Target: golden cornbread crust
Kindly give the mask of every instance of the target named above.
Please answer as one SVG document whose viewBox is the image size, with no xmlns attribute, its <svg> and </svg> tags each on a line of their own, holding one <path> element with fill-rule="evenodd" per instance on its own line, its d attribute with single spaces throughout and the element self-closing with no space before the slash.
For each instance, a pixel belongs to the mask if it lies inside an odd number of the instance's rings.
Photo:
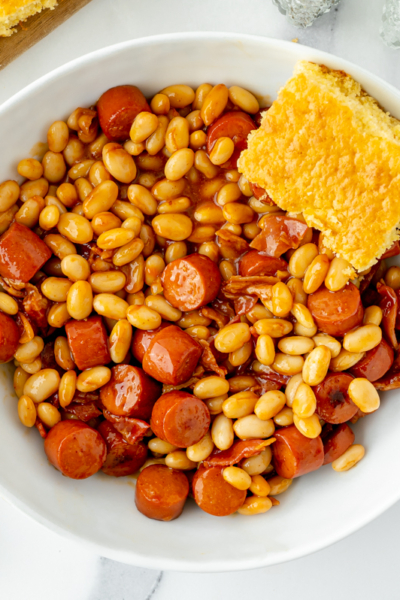
<svg viewBox="0 0 400 600">
<path fill-rule="evenodd" d="M 0 3 L 0 37 L 9 37 L 17 30 L 13 28 L 20 22 L 35 14 L 40 12 L 45 8 L 53 9 L 57 4 L 57 0 L 2 0 Z"/>
<path fill-rule="evenodd" d="M 324 232 L 324 243 L 338 255 L 346 259 L 360 272 L 368 268 L 400 237 L 400 232 L 396 229 L 400 221 L 400 122 L 383 111 L 375 100 L 365 92 L 357 82 L 344 72 L 331 70 L 324 66 L 300 60 L 295 67 L 294 75 L 280 91 L 277 99 L 265 114 L 260 128 L 251 133 L 248 139 L 248 149 L 242 153 L 238 163 L 240 172 L 250 181 L 263 187 L 279 207 L 293 213 L 302 213 L 308 225 Z"/>
</svg>

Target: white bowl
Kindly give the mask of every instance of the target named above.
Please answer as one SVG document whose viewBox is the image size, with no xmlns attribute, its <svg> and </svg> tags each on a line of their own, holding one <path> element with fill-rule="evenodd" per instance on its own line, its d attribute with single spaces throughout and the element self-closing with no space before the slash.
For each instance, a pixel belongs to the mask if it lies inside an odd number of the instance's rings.
<svg viewBox="0 0 400 600">
<path fill-rule="evenodd" d="M 400 407 L 396 392 L 383 393 L 382 406 L 377 413 L 360 421 L 354 428 L 357 440 L 368 449 L 364 459 L 355 469 L 338 475 L 328 466 L 297 480 L 281 498 L 281 505 L 267 514 L 250 518 L 237 515 L 226 518 L 217 518 L 204 513 L 189 500 L 181 517 L 169 524 L 147 519 L 136 510 L 134 503 L 134 480 L 130 477 L 119 479 L 100 474 L 80 482 L 65 478 L 48 464 L 38 432 L 22 427 L 18 419 L 9 364 L 0 369 L 0 387 L 2 391 L 0 429 L 0 488 L 4 496 L 30 516 L 53 530 L 90 546 L 96 553 L 124 562 L 144 567 L 188 571 L 216 571 L 246 569 L 275 564 L 303 556 L 338 541 L 375 518 L 400 498 L 400 454 L 398 450 L 400 435 Z M 137 84 L 148 97 L 168 84 L 184 82 L 195 86 L 203 82 L 239 84 L 272 100 L 279 89 L 291 75 L 295 62 L 302 58 L 349 72 L 388 110 L 400 118 L 400 93 L 391 86 L 357 66 L 328 54 L 293 43 L 236 34 L 212 33 L 188 33 L 146 38 L 109 47 L 76 60 L 42 78 L 12 98 L 0 108 L 0 180 L 15 178 L 17 161 L 27 156 L 37 140 L 45 141 L 47 128 L 55 120 L 67 117 L 75 107 L 92 105 L 106 88 L 125 83 Z"/>
</svg>

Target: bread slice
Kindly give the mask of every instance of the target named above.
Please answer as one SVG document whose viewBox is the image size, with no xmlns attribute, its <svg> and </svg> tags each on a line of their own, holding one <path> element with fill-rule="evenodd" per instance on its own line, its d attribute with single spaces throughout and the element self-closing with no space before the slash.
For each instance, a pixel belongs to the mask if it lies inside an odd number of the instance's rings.
<svg viewBox="0 0 400 600">
<path fill-rule="evenodd" d="M 263 187 L 278 206 L 293 213 L 302 213 L 308 225 L 324 232 L 324 243 L 338 255 L 346 259 L 360 272 L 372 266 L 377 260 L 400 236 L 398 228 L 400 220 L 400 122 L 384 111 L 373 98 L 366 93 L 357 82 L 344 72 L 331 70 L 323 65 L 301 61 L 296 64 L 294 75 L 280 91 L 277 99 L 265 114 L 260 128 L 249 135 L 247 151 L 242 152 L 239 162 L 239 170 L 250 181 Z"/>
<path fill-rule="evenodd" d="M 13 28 L 20 22 L 37 13 L 41 12 L 43 8 L 48 8 L 53 9 L 57 4 L 57 0 L 2 0 L 0 3 L 0 37 L 9 37 L 17 30 Z"/>
</svg>

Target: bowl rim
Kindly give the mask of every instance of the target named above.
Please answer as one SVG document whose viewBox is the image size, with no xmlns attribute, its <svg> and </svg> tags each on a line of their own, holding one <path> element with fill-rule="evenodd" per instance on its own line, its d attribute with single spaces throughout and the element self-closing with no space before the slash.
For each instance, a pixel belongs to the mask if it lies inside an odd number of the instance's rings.
<svg viewBox="0 0 400 600">
<path fill-rule="evenodd" d="M 400 489 L 381 499 L 367 511 L 363 511 L 352 523 L 338 528 L 334 534 L 320 541 L 307 544 L 298 549 L 281 553 L 270 553 L 241 560 L 222 559 L 208 563 L 204 562 L 198 563 L 191 560 L 154 556 L 150 558 L 141 555 L 134 551 L 126 551 L 109 548 L 86 537 L 72 532 L 40 514 L 4 486 L 0 480 L 0 493 L 2 497 L 35 521 L 66 538 L 80 543 L 97 554 L 117 561 L 134 565 L 138 567 L 172 571 L 191 572 L 223 572 L 259 568 L 283 563 L 306 556 L 336 543 L 359 530 L 394 505 L 400 498 Z M 400 109 L 400 91 L 373 73 L 345 59 L 340 58 L 330 53 L 304 45 L 288 41 L 255 35 L 227 32 L 204 32 L 181 32 L 149 36 L 126 41 L 101 48 L 74 59 L 42 76 L 22 89 L 0 105 L 0 119 L 6 111 L 22 102 L 34 92 L 59 76 L 75 70 L 78 67 L 91 64 L 104 57 L 113 55 L 132 47 L 149 47 L 167 42 L 181 43 L 187 41 L 195 41 L 203 42 L 209 40 L 224 42 L 254 42 L 274 50 L 281 49 L 292 53 L 299 49 L 299 53 L 308 53 L 313 56 L 313 60 L 333 66 L 351 73 L 356 73 L 356 78 L 366 78 L 398 100 Z"/>
</svg>

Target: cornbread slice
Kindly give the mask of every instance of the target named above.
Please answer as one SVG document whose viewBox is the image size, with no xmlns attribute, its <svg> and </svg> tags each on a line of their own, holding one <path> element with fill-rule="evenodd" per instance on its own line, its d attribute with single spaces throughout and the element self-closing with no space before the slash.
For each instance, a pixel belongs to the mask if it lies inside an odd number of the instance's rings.
<svg viewBox="0 0 400 600">
<path fill-rule="evenodd" d="M 280 91 L 277 99 L 265 114 L 260 128 L 249 135 L 248 149 L 239 158 L 239 169 L 249 181 L 262 186 L 280 208 L 295 213 L 302 213 L 308 225 L 324 232 L 324 243 L 338 255 L 346 259 L 360 272 L 368 268 L 400 237 L 399 225 L 400 217 L 400 122 L 383 111 L 375 100 L 365 92 L 357 82 L 344 72 L 331 70 L 324 66 L 304 61 L 296 63 L 294 75 Z"/>
<path fill-rule="evenodd" d="M 13 29 L 18 23 L 37 13 L 41 12 L 43 8 L 48 8 L 53 9 L 57 4 L 57 0 L 1 0 L 0 5 L 0 37 L 10 37 L 17 29 Z"/>
</svg>

